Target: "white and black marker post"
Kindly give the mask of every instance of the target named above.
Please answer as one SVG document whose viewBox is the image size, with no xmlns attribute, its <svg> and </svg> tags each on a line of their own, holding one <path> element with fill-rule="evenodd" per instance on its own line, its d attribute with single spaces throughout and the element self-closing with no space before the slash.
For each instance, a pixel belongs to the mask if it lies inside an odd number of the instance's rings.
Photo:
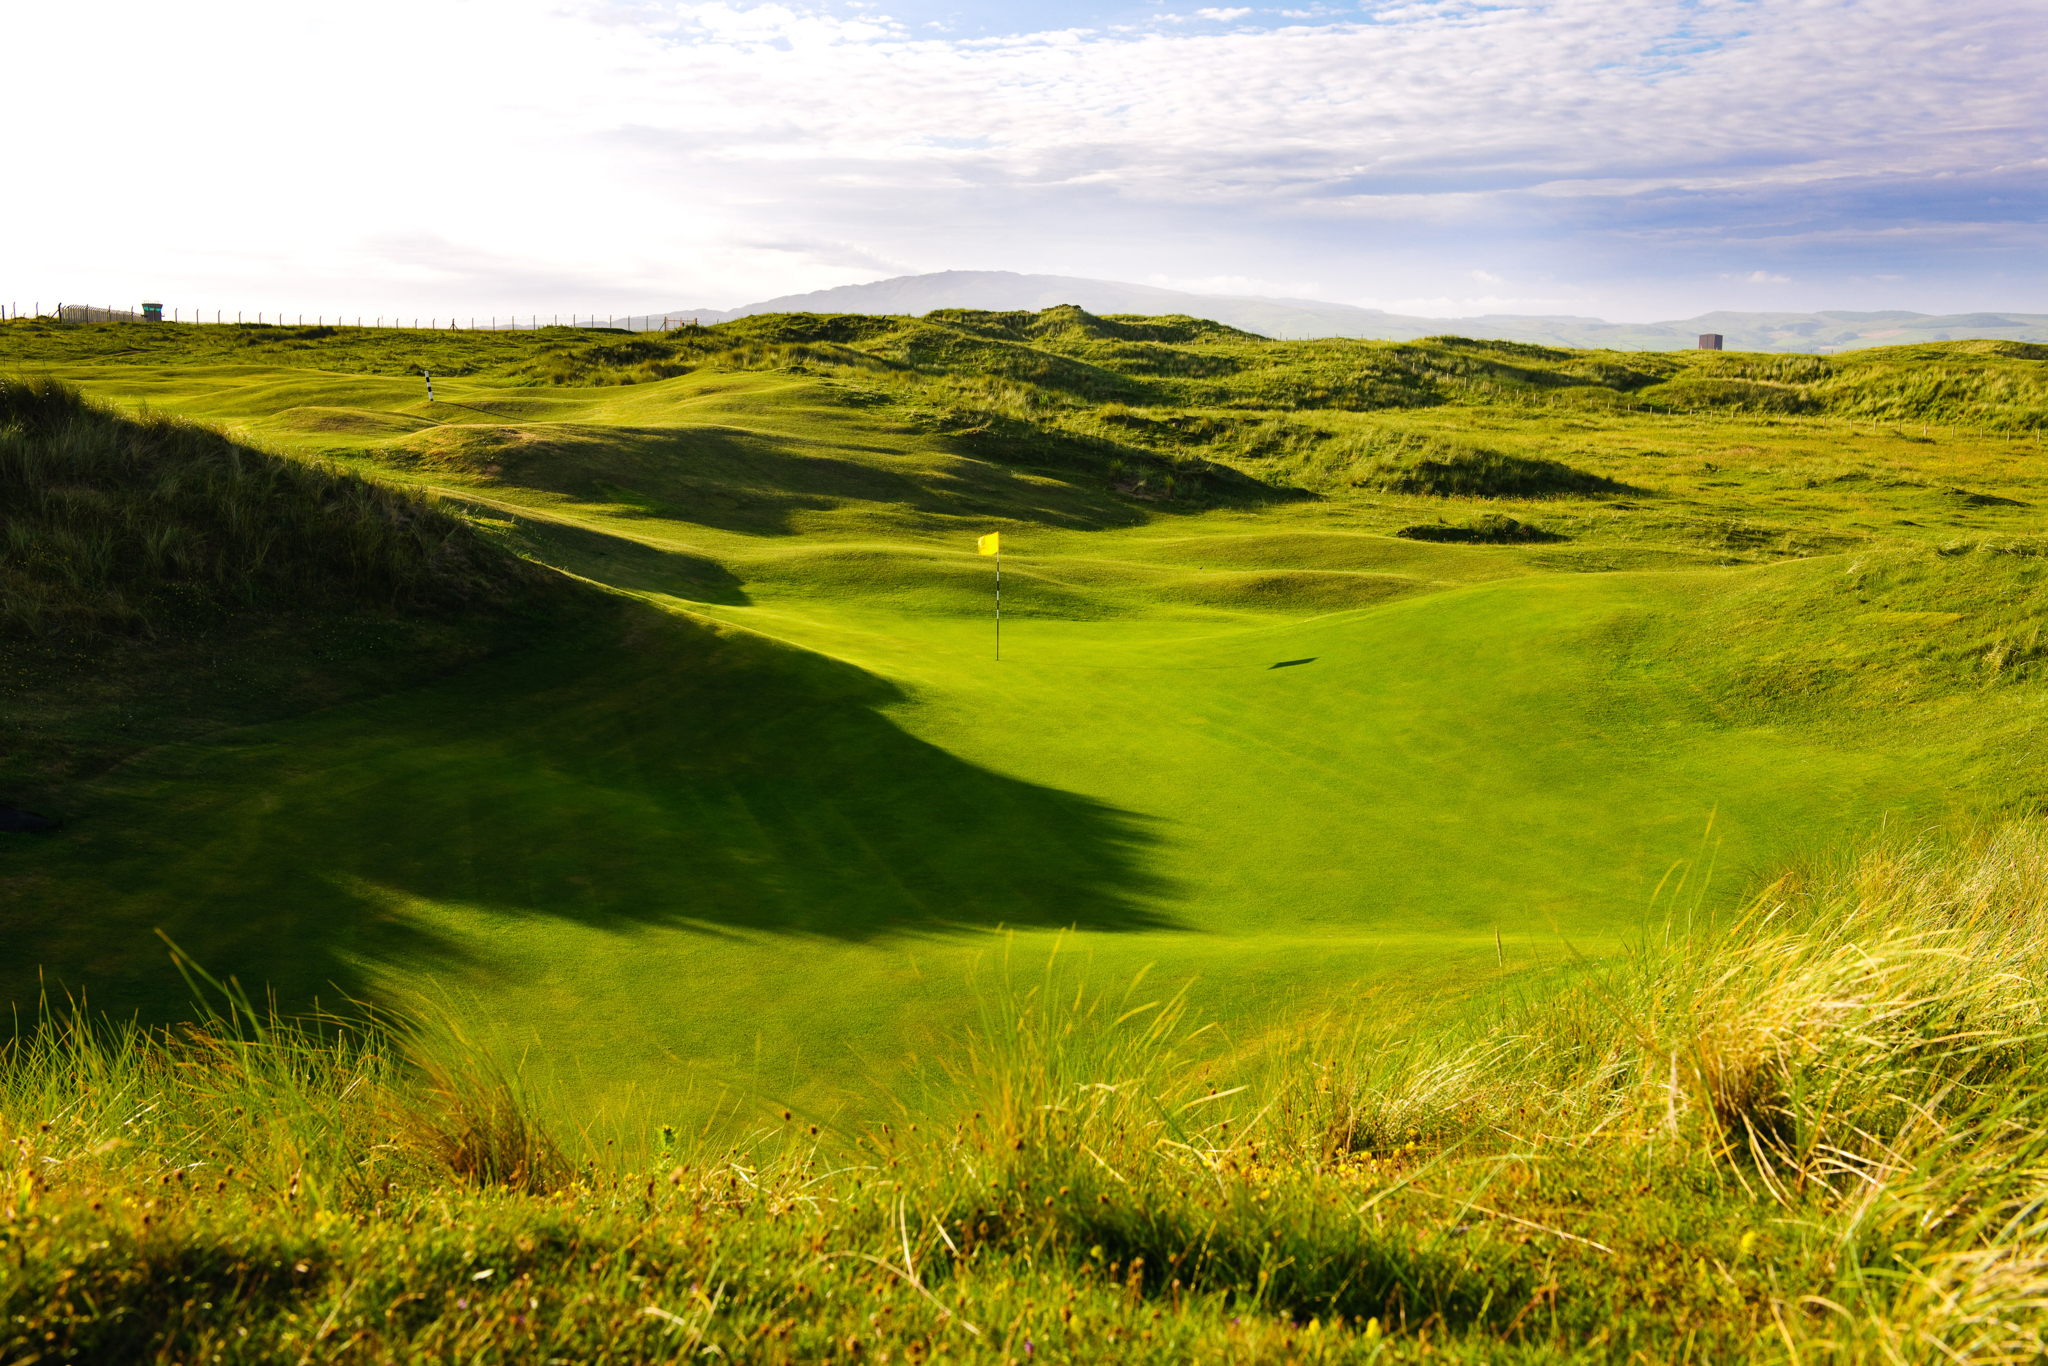
<svg viewBox="0 0 2048 1366">
<path fill-rule="evenodd" d="M 426 381 L 427 398 L 430 404 L 434 401 L 430 371 L 423 368 L 422 373 Z"/>
</svg>

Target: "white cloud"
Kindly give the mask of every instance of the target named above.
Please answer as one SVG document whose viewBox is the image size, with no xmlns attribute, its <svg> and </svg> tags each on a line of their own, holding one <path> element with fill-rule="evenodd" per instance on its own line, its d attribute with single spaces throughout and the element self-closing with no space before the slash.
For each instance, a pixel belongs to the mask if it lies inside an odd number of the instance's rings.
<svg viewBox="0 0 2048 1366">
<path fill-rule="evenodd" d="M 155 73 L 76 96 L 68 63 L 31 63 L 9 76 L 13 107 L 65 111 L 11 150 L 14 184 L 42 186 L 38 210 L 0 221 L 0 259 L 24 294 L 205 293 L 234 302 L 489 311 L 495 305 L 606 309 L 728 303 L 904 271 L 970 264 L 1133 278 L 1318 279 L 1334 294 L 1378 293 L 1463 309 L 1513 301 L 1459 296 L 1507 277 L 1578 295 L 1625 274 L 1734 290 L 1761 251 L 1807 281 L 1832 260 L 1843 276 L 1910 272 L 1964 241 L 2047 305 L 2037 187 L 2048 156 L 2048 25 L 2007 0 L 1811 0 L 1775 5 L 1632 0 L 1411 4 L 1320 27 L 1176 28 L 1157 19 L 1121 34 L 1065 29 L 961 40 L 922 34 L 893 19 L 736 0 L 362 0 L 344 9 L 226 0 L 115 3 L 29 6 L 9 21 L 19 51 L 91 53 L 98 70 Z M 1998 217 L 1984 207 L 1998 192 L 2018 206 Z M 1497 261 L 1504 277 L 1469 270 L 1472 257 Z M 147 213 L 116 211 L 139 192 Z M 1249 10 L 1195 11 L 1235 22 Z"/>
<path fill-rule="evenodd" d="M 1598 303 L 1583 297 L 1559 297 L 1490 295 L 1462 297 L 1440 295 L 1356 300 L 1357 306 L 1381 309 L 1390 313 L 1436 318 L 1462 318 L 1496 314 L 1523 314 L 1593 316 Z"/>
<path fill-rule="evenodd" d="M 1190 293 L 1299 298 L 1317 298 L 1323 293 L 1323 284 L 1313 279 L 1299 279 L 1287 280 L 1238 275 L 1181 276 L 1154 272 L 1146 275 L 1139 282 Z"/>
</svg>

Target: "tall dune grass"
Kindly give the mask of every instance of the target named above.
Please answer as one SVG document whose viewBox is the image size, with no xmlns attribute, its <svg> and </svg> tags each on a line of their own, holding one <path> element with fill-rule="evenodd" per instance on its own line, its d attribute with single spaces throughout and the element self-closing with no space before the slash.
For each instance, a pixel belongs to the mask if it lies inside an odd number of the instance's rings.
<svg viewBox="0 0 2048 1366">
<path fill-rule="evenodd" d="M 59 1017 L 15 1040 L 0 1063 L 0 1340 L 11 1359 L 111 1360 L 139 1343 L 177 1360 L 590 1359 L 709 1354 L 731 1360 L 1348 1360 L 1741 1359 L 2005 1362 L 2038 1359 L 2048 1295 L 2048 1054 L 2039 982 L 2048 956 L 2048 833 L 2016 823 L 1958 844 L 1895 843 L 1788 874 L 1725 925 L 1675 914 L 1627 954 L 1545 975 L 1509 977 L 1489 1008 L 1399 1031 L 1334 1019 L 1286 1022 L 1249 1041 L 1197 1024 L 1174 994 L 1096 990 L 1059 970 L 998 988 L 925 1097 L 840 1127 L 769 1110 L 754 1131 L 688 1144 L 599 1145 L 569 1113 L 551 1138 L 510 1071 L 445 1023 L 276 1022 L 241 1004 L 167 1034 Z"/>
<path fill-rule="evenodd" d="M 169 594 L 247 605 L 314 600 L 326 605 L 466 600 L 524 572 L 517 562 L 482 543 L 465 522 L 416 496 L 324 465 L 258 450 L 209 427 L 156 413 L 131 417 L 86 400 L 72 387 L 47 378 L 0 378 L 0 631 L 37 636 L 60 630 L 141 629 Z"/>
</svg>

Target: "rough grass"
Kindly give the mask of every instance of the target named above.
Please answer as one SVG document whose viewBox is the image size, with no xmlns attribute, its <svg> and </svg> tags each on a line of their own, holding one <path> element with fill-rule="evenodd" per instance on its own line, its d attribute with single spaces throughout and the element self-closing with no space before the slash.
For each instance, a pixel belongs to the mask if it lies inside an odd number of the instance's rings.
<svg viewBox="0 0 2048 1366">
<path fill-rule="evenodd" d="M 1476 450 L 1453 453 L 1444 458 L 1426 458 L 1383 472 L 1377 485 L 1389 491 L 1443 497 L 1515 498 L 1528 499 L 1571 494 L 1606 494 L 1628 492 L 1627 488 L 1610 479 L 1573 468 L 1558 461 L 1518 456 L 1490 450 Z"/>
<path fill-rule="evenodd" d="M 2033 537 L 1861 550 L 1767 576 L 1732 575 L 1712 583 L 1685 612 L 1644 621 L 1619 653 L 1617 667 L 1670 683 L 1669 696 L 1688 695 L 1700 716 L 1719 724 L 1780 724 L 1791 721 L 1880 736 L 1898 724 L 1903 708 L 1920 707 L 1920 726 L 1987 726 L 1995 716 L 2022 730 L 2034 728 L 2048 656 L 2048 543 Z M 1752 652 L 1738 643 L 1769 619 L 1768 649 Z M 2018 735 L 1988 750 L 2007 749 Z"/>
<path fill-rule="evenodd" d="M 949 1109 L 906 1098 L 896 1118 L 841 1132 L 772 1113 L 740 1143 L 708 1146 L 661 1128 L 552 1135 L 511 1069 L 427 1011 L 406 1021 L 275 1022 L 226 992 L 193 1027 L 162 1034 L 56 1015 L 0 1055 L 0 1343 L 14 1360 L 583 1360 L 713 1355 L 729 1360 L 1257 1361 L 1753 1359 L 2023 1361 L 2045 1350 L 2048 1074 L 2038 982 L 2048 962 L 2048 842 L 2038 824 L 2012 824 L 1956 845 L 1891 844 L 1787 876 L 1725 926 L 1682 888 L 1628 953 L 1526 984 L 1491 1007 L 1401 1032 L 1306 1020 L 1246 1043 L 1194 1024 L 1178 1001 L 1130 990 L 1101 994 L 1060 971 L 991 987 L 982 1021 L 945 1054 Z"/>
<path fill-rule="evenodd" d="M 133 417 L 85 400 L 75 388 L 47 379 L 0 378 L 0 631 L 40 637 L 62 629 L 146 628 L 152 605 L 173 594 L 253 605 L 318 600 L 326 609 L 361 603 L 407 604 L 460 602 L 490 596 L 514 580 L 532 580 L 534 572 L 479 540 L 466 522 L 415 495 L 333 468 L 256 449 L 212 428 L 156 413 Z"/>
</svg>

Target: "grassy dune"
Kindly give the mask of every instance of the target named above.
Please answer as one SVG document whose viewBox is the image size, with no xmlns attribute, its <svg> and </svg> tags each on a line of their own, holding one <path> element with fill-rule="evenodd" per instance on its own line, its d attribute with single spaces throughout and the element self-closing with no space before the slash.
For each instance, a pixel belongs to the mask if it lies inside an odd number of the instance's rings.
<svg viewBox="0 0 2048 1366">
<path fill-rule="evenodd" d="M 855 1318 L 787 1308 L 785 1228 L 745 1220 L 804 1208 L 803 1238 L 925 1264 L 944 1239 L 880 1252 L 880 1206 L 845 1189 L 855 1136 L 936 1123 L 1080 1081 L 1040 1055 L 987 1061 L 989 1012 L 1012 1009 L 997 966 L 1060 962 L 1063 984 L 1155 982 L 1184 1022 L 1137 1053 L 1085 1020 L 1030 1025 L 1077 1041 L 1092 1081 L 1149 1089 L 1242 1073 L 1234 1139 L 1204 1138 L 1209 1166 L 1282 1149 L 1299 1255 L 1164 1197 L 1186 1174 L 1132 1111 L 1106 1119 L 1129 1163 L 1165 1163 L 1128 1192 L 1048 1166 L 1019 1178 L 1156 1224 L 1142 1251 L 1062 1214 L 1003 1215 L 988 1251 L 943 1256 L 1021 1324 L 1071 1290 L 1104 1297 L 1061 1353 L 1158 1353 L 1399 1355 L 1433 1346 L 1536 1355 L 1597 1337 L 1603 1313 L 1671 1356 L 1670 1304 L 1692 1305 L 1702 1356 L 1764 1330 L 1799 1352 L 1836 1329 L 1795 1304 L 1845 1293 L 1835 1232 L 1781 1235 L 1773 1208 L 1835 1230 L 1858 1189 L 1806 1149 L 1792 1190 L 1775 1188 L 1777 1128 L 1749 1148 L 1700 1049 L 1692 1101 L 1671 1078 L 1678 974 L 1751 973 L 1891 933 L 1874 909 L 1837 934 L 1810 905 L 1865 907 L 1868 879 L 1775 894 L 1790 916 L 1669 958 L 1663 924 L 1726 917 L 1783 872 L 1898 831 L 1968 830 L 2039 808 L 2042 362 L 2024 347 L 1963 343 L 1837 358 L 1605 355 L 1469 343 L 1270 343 L 1193 321 L 1048 313 L 908 319 L 768 318 L 662 336 L 0 325 L 0 363 L 71 382 L 113 408 L 89 419 L 307 470 L 462 539 L 467 589 L 364 596 L 352 583 L 223 578 L 143 556 L 110 591 L 16 547 L 0 569 L 55 595 L 119 591 L 123 612 L 21 620 L 6 639 L 0 797 L 65 818 L 57 835 L 9 838 L 0 994 L 27 1010 L 49 988 L 147 1023 L 187 1018 L 191 999 L 151 930 L 284 1008 L 437 998 L 484 1054 L 514 1058 L 569 1165 L 537 1183 L 565 1200 L 488 1215 L 515 1242 L 574 1249 L 672 1217 L 699 1178 L 785 1192 L 687 1236 L 706 1258 L 745 1254 L 758 1358 L 847 1355 Z M 1609 1123 L 1639 1144 L 1497 1225 L 1420 1214 L 1448 1197 L 1505 1209 L 1494 1181 L 1534 1159 L 1469 1124 L 1596 1154 L 1606 1062 L 1508 1063 L 1484 1041 L 1564 1029 L 1641 1044 Z M 1610 1208 L 1641 1180 L 1657 1193 L 1634 1236 L 1649 1299 L 1626 1299 L 1599 1266 L 1526 1260 L 1613 1239 L 1557 1212 Z M 459 1229 L 500 1196 L 448 1195 L 463 1165 L 419 1135 L 391 1147 L 419 1166 L 404 1202 L 347 1196 Z M 1454 1162 L 1457 1182 L 1367 1208 L 1373 1226 L 1318 1222 L 1378 1162 Z M 1912 1248 L 1856 1285 L 1855 1350 L 1906 1341 Z M 627 1201 L 678 1131 L 736 1137 L 766 1115 L 772 1153 L 692 1155 L 689 1181 Z M 603 1319 L 606 1350 L 632 1356 L 671 1328 L 744 1357 L 728 1328 L 656 1299 L 668 1317 Z M 899 1191 L 955 1229 L 959 1149 L 920 1149 Z M 1769 1043 L 1788 1080 L 1741 1103 L 1807 1115 L 1807 1058 Z M 1317 1073 L 1305 1019 L 1341 1019 L 1346 1072 Z M 1005 533 L 1003 660 L 994 660 L 991 565 L 972 544 Z M 1363 1258 L 1386 1275 L 1365 1290 L 1282 1269 Z M 411 1085 L 389 1039 L 335 1064 Z M 1163 1272 L 1219 1239 L 1237 1248 L 1202 1279 Z M 458 1351 L 446 1314 L 419 1319 L 423 1354 Z M 389 1254 L 373 1219 L 333 1264 Z M 906 1354 L 936 1320 L 864 1334 Z M 1933 1143 L 1892 1109 L 1866 1135 Z M 710 1283 L 676 1242 L 659 1274 Z M 828 1166 L 844 1212 L 800 1193 Z M 1996 857 L 2031 877 L 2027 826 Z M 819 1125 L 831 1162 L 782 1135 Z M 581 1286 L 581 1251 L 545 1274 Z M 624 1280 L 590 1292 L 632 1314 Z M 1269 1301 L 1257 1270 L 1301 1283 Z M 137 486 L 134 520 L 167 514 Z M 505 1316 L 483 1335 L 517 1355 Z M 220 1231 L 194 1211 L 191 1248 Z"/>
</svg>

